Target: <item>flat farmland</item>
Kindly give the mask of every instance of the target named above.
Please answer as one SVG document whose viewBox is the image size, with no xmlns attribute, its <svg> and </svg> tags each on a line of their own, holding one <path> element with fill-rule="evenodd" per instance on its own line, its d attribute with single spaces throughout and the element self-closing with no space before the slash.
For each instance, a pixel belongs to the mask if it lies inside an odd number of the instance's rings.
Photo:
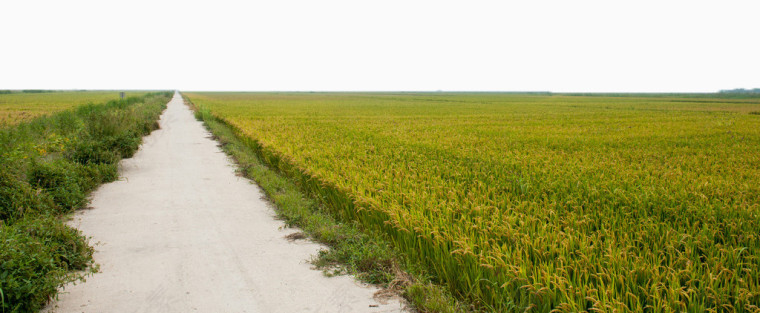
<svg viewBox="0 0 760 313">
<path fill-rule="evenodd" d="M 44 115 L 69 109 L 89 103 L 96 104 L 119 99 L 119 92 L 115 91 L 63 91 L 59 92 L 25 93 L 20 92 L 7 94 L 0 94 L 0 125 L 12 125 Z M 148 92 L 126 92 L 126 97 L 139 96 L 143 96 Z"/>
<path fill-rule="evenodd" d="M 226 121 L 255 146 L 264 160 L 300 181 L 303 187 L 332 206 L 337 214 L 383 234 L 401 251 L 427 267 L 437 280 L 457 295 L 491 311 L 645 311 L 649 312 L 696 311 L 760 312 L 760 116 L 759 98 L 731 99 L 714 96 L 624 96 L 526 95 L 485 93 L 185 93 L 199 107 Z"/>
</svg>

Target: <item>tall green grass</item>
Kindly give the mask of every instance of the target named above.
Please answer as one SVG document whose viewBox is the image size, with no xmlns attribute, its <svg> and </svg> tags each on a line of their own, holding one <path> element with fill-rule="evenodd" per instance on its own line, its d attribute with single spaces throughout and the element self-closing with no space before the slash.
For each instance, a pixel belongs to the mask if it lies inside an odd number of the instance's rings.
<svg viewBox="0 0 760 313">
<path fill-rule="evenodd" d="M 65 225 L 62 219 L 63 215 L 86 205 L 88 193 L 102 183 L 115 180 L 118 176 L 118 160 L 129 157 L 137 150 L 143 135 L 158 127 L 157 119 L 172 95 L 168 91 L 99 104 L 87 105 L 13 126 L 0 129 L 0 312 L 37 312 L 45 303 L 56 295 L 59 287 L 68 282 L 82 278 L 82 274 L 74 271 L 82 270 L 92 263 L 92 249 L 80 232 Z"/>
</svg>

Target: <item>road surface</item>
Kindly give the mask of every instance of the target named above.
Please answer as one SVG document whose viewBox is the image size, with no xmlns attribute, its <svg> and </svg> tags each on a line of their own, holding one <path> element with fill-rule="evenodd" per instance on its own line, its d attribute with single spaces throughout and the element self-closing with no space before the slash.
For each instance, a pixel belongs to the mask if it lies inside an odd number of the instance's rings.
<svg viewBox="0 0 760 313">
<path fill-rule="evenodd" d="M 100 266 L 100 272 L 88 277 L 86 282 L 65 287 L 58 301 L 52 303 L 46 310 L 52 312 L 398 312 L 403 307 L 397 299 L 384 304 L 373 299 L 376 288 L 364 286 L 348 276 L 326 278 L 320 270 L 314 270 L 307 260 L 320 249 L 319 245 L 303 240 L 291 242 L 283 237 L 298 230 L 285 229 L 284 224 L 274 218 L 274 214 L 259 188 L 248 180 L 235 175 L 235 167 L 186 105 L 176 93 L 160 119 L 161 128 L 144 138 L 142 146 L 133 158 L 122 161 L 121 180 L 101 186 L 93 195 L 91 209 L 77 212 L 70 224 L 81 230 L 95 245 L 95 260 Z"/>
</svg>

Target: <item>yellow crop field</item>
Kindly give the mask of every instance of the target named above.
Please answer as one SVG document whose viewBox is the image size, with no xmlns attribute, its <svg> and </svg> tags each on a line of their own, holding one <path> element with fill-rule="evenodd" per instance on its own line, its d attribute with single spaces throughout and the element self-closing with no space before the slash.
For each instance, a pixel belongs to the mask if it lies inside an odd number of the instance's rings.
<svg viewBox="0 0 760 313">
<path fill-rule="evenodd" d="M 251 141 L 265 161 L 295 178 L 305 189 L 329 202 L 342 217 L 383 233 L 402 251 L 422 264 L 453 292 L 489 311 L 576 312 L 580 311 L 631 312 L 760 312 L 760 114 L 760 98 L 732 99 L 704 95 L 614 96 L 526 95 L 483 93 L 186 93 L 194 103 L 230 124 Z"/>
<path fill-rule="evenodd" d="M 101 103 L 106 101 L 119 99 L 119 91 L 64 91 L 62 92 L 28 93 L 16 93 L 0 94 L 0 125 L 12 125 L 44 115 L 73 108 L 77 106 L 89 103 Z M 127 97 L 144 95 L 147 93 L 137 91 L 124 93 Z"/>
</svg>

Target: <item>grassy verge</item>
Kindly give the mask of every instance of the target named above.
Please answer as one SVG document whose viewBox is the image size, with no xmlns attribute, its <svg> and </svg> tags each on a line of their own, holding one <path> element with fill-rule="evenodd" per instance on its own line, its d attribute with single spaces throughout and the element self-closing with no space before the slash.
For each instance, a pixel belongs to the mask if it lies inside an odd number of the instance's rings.
<svg viewBox="0 0 760 313">
<path fill-rule="evenodd" d="M 295 177 L 282 169 L 282 160 L 273 158 L 254 141 L 240 134 L 236 129 L 207 110 L 197 107 L 186 98 L 184 99 L 195 110 L 197 119 L 202 120 L 222 145 L 223 150 L 237 162 L 241 174 L 256 181 L 276 208 L 277 215 L 284 220 L 288 226 L 298 226 L 304 232 L 292 237 L 307 236 L 330 247 L 314 258 L 313 263 L 329 275 L 352 274 L 362 281 L 378 285 L 385 289 L 377 296 L 400 295 L 407 299 L 413 308 L 421 312 L 465 312 L 474 311 L 473 307 L 457 301 L 445 288 L 431 283 L 431 279 L 418 263 L 407 256 L 394 249 L 389 242 L 382 234 L 361 227 L 359 223 L 338 213 L 340 210 L 331 207 L 331 202 L 315 193 L 310 191 L 310 186 L 303 183 L 301 177 Z"/>
<path fill-rule="evenodd" d="M 13 126 L 0 129 L 0 312 L 36 312 L 55 296 L 59 287 L 66 283 L 83 278 L 83 274 L 77 271 L 86 269 L 92 262 L 92 249 L 79 231 L 65 225 L 63 216 L 87 204 L 87 195 L 100 184 L 118 179 L 118 160 L 131 156 L 137 149 L 143 136 L 158 127 L 157 120 L 172 95 L 168 91 L 94 105 L 87 105 Z"/>
</svg>

